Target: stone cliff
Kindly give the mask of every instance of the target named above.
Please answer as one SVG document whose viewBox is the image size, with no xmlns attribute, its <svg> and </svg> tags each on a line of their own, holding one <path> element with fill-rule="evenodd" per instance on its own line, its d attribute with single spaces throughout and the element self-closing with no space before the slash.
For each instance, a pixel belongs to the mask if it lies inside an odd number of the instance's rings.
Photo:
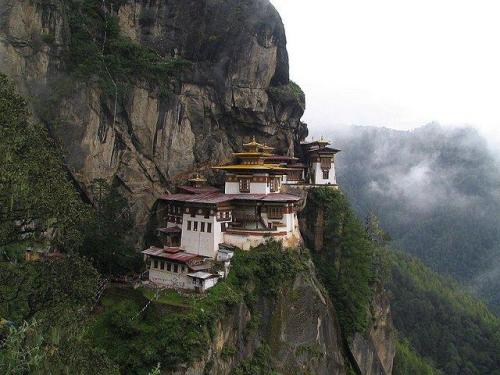
<svg viewBox="0 0 500 375">
<path fill-rule="evenodd" d="M 174 375 L 230 374 L 233 369 L 244 360 L 254 356 L 257 343 L 264 343 L 269 347 L 272 365 L 277 372 L 284 375 L 293 374 L 345 375 L 348 367 L 344 359 L 339 328 L 332 305 L 317 279 L 311 262 L 310 269 L 299 274 L 291 285 L 280 292 L 276 298 L 258 297 L 251 312 L 245 303 L 237 306 L 229 318 L 218 324 L 209 350 L 202 360 L 184 369 L 177 371 Z M 257 329 L 251 323 L 256 317 L 261 323 Z M 227 356 L 228 348 L 231 348 L 232 355 Z"/>
<path fill-rule="evenodd" d="M 154 202 L 174 180 L 184 178 L 194 170 L 207 170 L 210 165 L 224 161 L 252 135 L 292 155 L 295 146 L 307 133 L 307 128 L 300 120 L 305 107 L 304 97 L 299 88 L 289 81 L 285 33 L 280 17 L 268 0 L 194 0 L 144 1 L 134 0 L 84 1 L 99 17 L 116 22 L 120 34 L 132 43 L 144 47 L 163 58 L 181 58 L 190 63 L 188 68 L 168 82 L 146 80 L 141 77 L 128 77 L 125 93 L 119 96 L 117 90 L 107 90 L 98 84 L 96 76 L 107 72 L 92 72 L 86 76 L 72 74 L 68 60 L 75 38 L 75 23 L 85 14 L 70 15 L 76 6 L 72 1 L 50 0 L 0 0 L 0 70 L 10 76 L 29 99 L 34 115 L 46 124 L 50 132 L 61 144 L 68 168 L 86 194 L 90 194 L 90 182 L 96 178 L 103 178 L 117 185 L 132 205 L 139 236 L 143 234 Z M 110 74 L 111 82 L 117 87 L 117 79 Z"/>
</svg>

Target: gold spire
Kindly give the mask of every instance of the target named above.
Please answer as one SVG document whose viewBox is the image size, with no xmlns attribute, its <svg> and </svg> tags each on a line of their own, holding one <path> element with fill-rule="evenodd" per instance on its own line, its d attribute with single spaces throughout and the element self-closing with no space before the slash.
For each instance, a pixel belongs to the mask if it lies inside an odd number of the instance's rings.
<svg viewBox="0 0 500 375">
<path fill-rule="evenodd" d="M 198 173 L 197 173 L 190 179 L 188 180 L 191 182 L 205 182 L 207 181 L 205 177 L 202 176 Z"/>
<path fill-rule="evenodd" d="M 244 144 L 243 143 L 243 147 L 262 147 L 262 145 L 257 142 L 256 143 L 256 139 L 255 136 L 252 136 L 252 138 L 251 142 Z"/>
<path fill-rule="evenodd" d="M 326 140 L 323 136 L 323 134 L 320 138 L 320 140 L 316 143 L 321 144 L 328 145 L 329 143 L 330 142 Z"/>
</svg>

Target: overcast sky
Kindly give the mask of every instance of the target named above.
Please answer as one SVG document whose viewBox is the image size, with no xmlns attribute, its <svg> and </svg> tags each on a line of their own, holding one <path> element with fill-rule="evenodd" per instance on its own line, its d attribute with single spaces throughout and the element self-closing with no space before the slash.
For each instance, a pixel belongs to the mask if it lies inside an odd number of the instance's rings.
<svg viewBox="0 0 500 375">
<path fill-rule="evenodd" d="M 498 146 L 500 142 L 500 0 L 413 0 L 271 0 L 281 14 L 287 33 L 291 79 L 297 82 L 306 92 L 307 108 L 304 118 L 313 132 L 325 127 L 334 128 L 340 125 L 366 125 L 383 126 L 400 129 L 411 129 L 433 121 L 446 125 L 470 125 L 478 128 Z"/>
</svg>

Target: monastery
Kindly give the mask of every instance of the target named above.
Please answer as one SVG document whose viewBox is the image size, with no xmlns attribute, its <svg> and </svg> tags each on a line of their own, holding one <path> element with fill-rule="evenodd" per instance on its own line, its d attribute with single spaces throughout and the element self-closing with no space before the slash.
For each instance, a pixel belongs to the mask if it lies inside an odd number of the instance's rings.
<svg viewBox="0 0 500 375">
<path fill-rule="evenodd" d="M 329 142 L 322 139 L 301 144 L 303 159 L 273 154 L 273 148 L 256 142 L 254 137 L 251 142 L 244 144 L 242 152 L 234 153 L 235 163 L 213 167 L 213 169 L 225 172 L 224 191 L 206 184 L 206 179 L 198 175 L 189 180 L 189 185 L 178 187 L 179 193 L 164 195 L 161 200 L 165 208 L 164 227 L 158 229 L 164 247 L 151 247 L 143 252 L 149 268 L 149 282 L 164 287 L 195 290 L 202 292 L 216 284 L 219 279 L 227 276 L 234 248 L 249 250 L 272 239 L 282 242 L 285 247 L 296 247 L 302 242 L 298 223 L 297 212 L 301 199 L 300 195 L 291 193 L 305 189 L 327 185 L 337 188 L 335 173 L 335 155 L 339 150 L 329 147 Z"/>
</svg>

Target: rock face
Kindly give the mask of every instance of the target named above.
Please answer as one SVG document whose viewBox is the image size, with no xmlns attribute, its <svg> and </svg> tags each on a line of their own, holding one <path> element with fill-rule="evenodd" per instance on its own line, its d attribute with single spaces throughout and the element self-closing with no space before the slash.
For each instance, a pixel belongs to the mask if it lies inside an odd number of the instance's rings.
<svg viewBox="0 0 500 375">
<path fill-rule="evenodd" d="M 383 290 L 379 290 L 375 295 L 372 305 L 372 324 L 369 328 L 367 333 L 363 335 L 357 332 L 350 343 L 350 349 L 360 369 L 364 375 L 388 375 L 392 374 L 393 362 L 395 354 L 395 330 L 392 320 L 389 301 L 387 294 Z"/>
<path fill-rule="evenodd" d="M 346 365 L 343 358 L 338 325 L 331 303 L 314 276 L 314 270 L 311 268 L 297 276 L 292 284 L 275 298 L 259 297 L 251 313 L 246 305 L 242 304 L 235 308 L 232 315 L 222 323 L 218 324 L 211 347 L 204 359 L 188 368 L 178 371 L 174 375 L 202 375 L 208 373 L 222 375 L 229 374 L 234 367 L 243 360 L 253 355 L 257 342 L 266 343 L 270 348 L 273 367 L 282 375 L 296 374 L 341 375 L 346 374 Z M 252 317 L 257 317 L 261 324 L 256 328 L 250 329 Z M 224 355 L 224 348 L 232 348 L 235 354 L 231 356 Z"/>
<path fill-rule="evenodd" d="M 76 80 L 67 74 L 64 56 L 68 49 L 71 33 L 65 2 L 60 0 L 0 0 L 0 70 L 12 78 L 30 102 L 35 116 L 45 122 L 50 132 L 61 143 L 69 169 L 88 195 L 91 180 L 102 177 L 118 185 L 131 204 L 135 214 L 138 233 L 143 233 L 155 201 L 173 181 L 184 178 L 194 170 L 209 170 L 209 166 L 225 160 L 253 135 L 289 154 L 293 154 L 294 147 L 307 133 L 307 128 L 300 120 L 304 110 L 304 99 L 291 95 L 270 95 L 273 88 L 286 87 L 289 83 L 285 32 L 280 17 L 268 0 L 194 0 L 108 1 L 114 5 L 107 10 L 117 19 L 121 33 L 140 45 L 149 47 L 162 56 L 181 57 L 192 62 L 192 67 L 177 80 L 172 94 L 166 97 L 161 94 L 160 85 L 136 79 L 119 102 L 103 91 L 91 80 Z"/>
</svg>

